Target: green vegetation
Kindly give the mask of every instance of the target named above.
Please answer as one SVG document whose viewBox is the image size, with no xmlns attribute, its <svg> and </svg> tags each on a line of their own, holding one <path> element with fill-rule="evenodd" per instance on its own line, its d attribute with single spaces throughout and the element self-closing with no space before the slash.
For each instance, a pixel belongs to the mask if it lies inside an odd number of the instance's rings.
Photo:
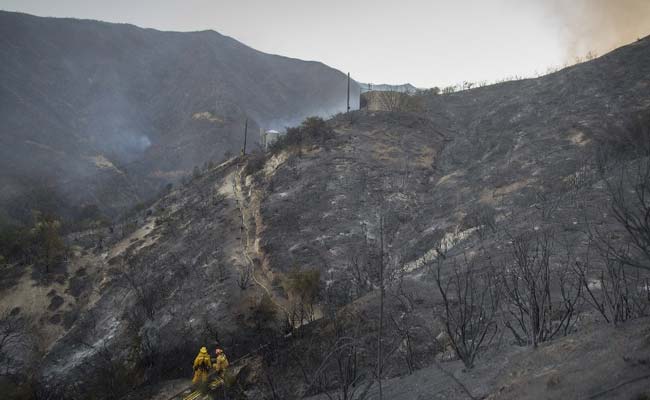
<svg viewBox="0 0 650 400">
<path fill-rule="evenodd" d="M 304 147 L 321 144 L 334 137 L 334 130 L 328 125 L 326 121 L 319 117 L 309 117 L 302 122 L 300 126 L 288 128 L 285 135 L 278 138 L 275 142 L 270 145 L 270 154 L 276 154 L 284 150 L 291 150 L 296 151 L 300 155 Z M 267 154 L 258 151 L 253 152 L 246 156 L 247 162 L 243 171 L 244 175 L 252 175 L 263 169 L 267 159 Z"/>
<path fill-rule="evenodd" d="M 276 320 L 277 308 L 268 294 L 264 294 L 254 306 L 250 318 L 254 323 L 256 332 L 263 332 L 271 328 Z"/>
<path fill-rule="evenodd" d="M 69 218 L 65 219 L 61 218 L 61 231 L 64 233 L 83 231 L 84 230 L 109 226 L 111 223 L 110 219 L 101 211 L 97 205 L 94 204 L 82 205 L 78 210 L 75 210 L 74 214 Z M 57 215 L 56 213 L 51 215 Z"/>
<path fill-rule="evenodd" d="M 29 229 L 18 225 L 0 222 L 0 257 L 6 262 L 11 262 L 23 258 L 27 255 L 30 244 L 30 240 Z"/>
<path fill-rule="evenodd" d="M 285 286 L 285 290 L 293 296 L 303 301 L 313 303 L 318 299 L 320 288 L 320 271 L 316 269 L 308 270 L 301 270 L 296 266 L 287 276 L 284 286 Z"/>
<path fill-rule="evenodd" d="M 300 126 L 296 127 L 288 128 L 285 135 L 281 137 L 270 146 L 272 153 L 277 153 L 283 150 L 293 147 L 299 149 L 306 145 L 321 144 L 334 136 L 334 131 L 321 117 L 309 117 L 302 122 Z"/>
<path fill-rule="evenodd" d="M 291 272 L 289 272 L 283 284 L 285 291 L 289 294 L 291 302 L 291 308 L 287 317 L 289 326 L 294 329 L 300 326 L 306 321 L 310 322 L 314 321 L 316 306 L 320 297 L 320 271 L 316 269 L 306 270 L 301 270 L 296 265 Z"/>
<path fill-rule="evenodd" d="M 59 265 L 63 260 L 67 250 L 61 235 L 62 221 L 53 215 L 35 212 L 33 225 L 29 226 L 23 226 L 16 224 L 0 224 L 0 257 L 7 262 L 35 263 L 44 268 L 45 272 L 49 272 L 50 268 Z"/>
<path fill-rule="evenodd" d="M 35 225 L 31 232 L 34 242 L 33 241 L 38 264 L 44 267 L 46 272 L 49 272 L 50 268 L 59 264 L 62 262 L 66 251 L 66 247 L 60 235 L 61 223 L 58 219 L 50 215 L 37 214 Z"/>
</svg>

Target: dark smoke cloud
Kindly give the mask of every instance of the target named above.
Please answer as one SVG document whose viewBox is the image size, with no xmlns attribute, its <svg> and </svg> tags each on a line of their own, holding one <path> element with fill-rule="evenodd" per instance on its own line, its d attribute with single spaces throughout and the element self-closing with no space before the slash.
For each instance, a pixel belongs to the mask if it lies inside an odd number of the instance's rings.
<svg viewBox="0 0 650 400">
<path fill-rule="evenodd" d="M 650 0 L 541 0 L 548 6 L 550 11 L 560 22 L 560 29 L 566 44 L 567 56 L 568 60 L 584 56 L 590 51 L 601 55 L 614 49 L 643 37 L 650 35 Z"/>
</svg>

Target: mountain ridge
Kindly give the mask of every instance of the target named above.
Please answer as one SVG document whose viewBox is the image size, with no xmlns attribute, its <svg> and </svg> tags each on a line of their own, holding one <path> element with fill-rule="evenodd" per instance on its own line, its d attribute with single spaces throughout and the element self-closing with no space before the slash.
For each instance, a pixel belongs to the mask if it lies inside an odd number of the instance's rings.
<svg viewBox="0 0 650 400">
<path fill-rule="evenodd" d="M 0 138 L 4 143 L 4 169 L 12 169 L 15 173 L 0 175 L 3 185 L 14 190 L 0 193 L 3 204 L 16 200 L 14 192 L 24 190 L 23 179 L 51 187 L 71 178 L 82 182 L 60 194 L 76 204 L 94 202 L 105 187 L 116 184 L 124 189 L 130 183 L 142 188 L 130 200 L 120 201 L 109 196 L 100 207 L 116 211 L 152 196 L 168 181 L 155 176 L 188 174 L 192 168 L 209 160 L 220 161 L 226 151 L 237 152 L 241 146 L 245 119 L 250 119 L 250 137 L 253 144 L 258 140 L 258 128 L 282 128 L 313 114 L 326 116 L 344 110 L 347 76 L 321 63 L 262 53 L 216 31 L 173 32 L 142 28 L 129 24 L 116 24 L 86 20 L 38 17 L 1 11 L 0 52 L 7 61 L 1 69 L 2 108 L 0 116 L 8 122 L 0 131 Z M 114 183 L 88 180 L 88 175 L 98 177 L 93 165 L 83 160 L 101 155 L 115 164 L 131 164 L 128 175 L 108 177 Z M 215 118 L 201 119 L 192 116 L 205 112 L 212 113 Z M 59 152 L 67 157 L 48 159 Z"/>
</svg>

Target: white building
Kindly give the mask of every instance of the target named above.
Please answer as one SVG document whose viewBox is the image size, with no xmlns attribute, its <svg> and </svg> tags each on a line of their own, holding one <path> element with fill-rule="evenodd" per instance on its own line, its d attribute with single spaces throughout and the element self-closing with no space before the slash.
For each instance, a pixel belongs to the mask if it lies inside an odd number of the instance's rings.
<svg viewBox="0 0 650 400">
<path fill-rule="evenodd" d="M 269 146 L 273 144 L 282 135 L 279 131 L 273 130 L 266 130 L 260 129 L 260 142 L 264 150 L 267 151 Z"/>
</svg>

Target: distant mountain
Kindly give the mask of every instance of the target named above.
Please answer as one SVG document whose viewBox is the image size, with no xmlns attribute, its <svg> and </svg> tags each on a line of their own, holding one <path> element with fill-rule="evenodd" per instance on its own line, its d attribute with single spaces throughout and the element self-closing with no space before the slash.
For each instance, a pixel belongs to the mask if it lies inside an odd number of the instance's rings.
<svg viewBox="0 0 650 400">
<path fill-rule="evenodd" d="M 392 91 L 406 93 L 413 93 L 419 90 L 418 88 L 409 83 L 402 84 L 398 85 L 384 84 L 362 83 L 358 83 L 362 91 Z"/>
<path fill-rule="evenodd" d="M 344 74 L 323 64 L 262 53 L 214 31 L 184 33 L 164 32 L 127 25 L 84 20 L 44 18 L 0 11 L 0 117 L 0 205 L 32 203 L 43 197 L 62 197 L 62 202 L 93 203 L 107 210 L 116 210 L 151 196 L 160 187 L 208 160 L 221 160 L 225 151 L 237 152 L 242 145 L 245 118 L 249 119 L 249 143 L 257 141 L 259 128 L 280 128 L 297 122 L 310 115 L 328 115 L 345 110 L 347 80 Z M 353 106 L 359 98 L 353 95 Z M 353 84 L 353 94 L 359 88 Z"/>
</svg>

